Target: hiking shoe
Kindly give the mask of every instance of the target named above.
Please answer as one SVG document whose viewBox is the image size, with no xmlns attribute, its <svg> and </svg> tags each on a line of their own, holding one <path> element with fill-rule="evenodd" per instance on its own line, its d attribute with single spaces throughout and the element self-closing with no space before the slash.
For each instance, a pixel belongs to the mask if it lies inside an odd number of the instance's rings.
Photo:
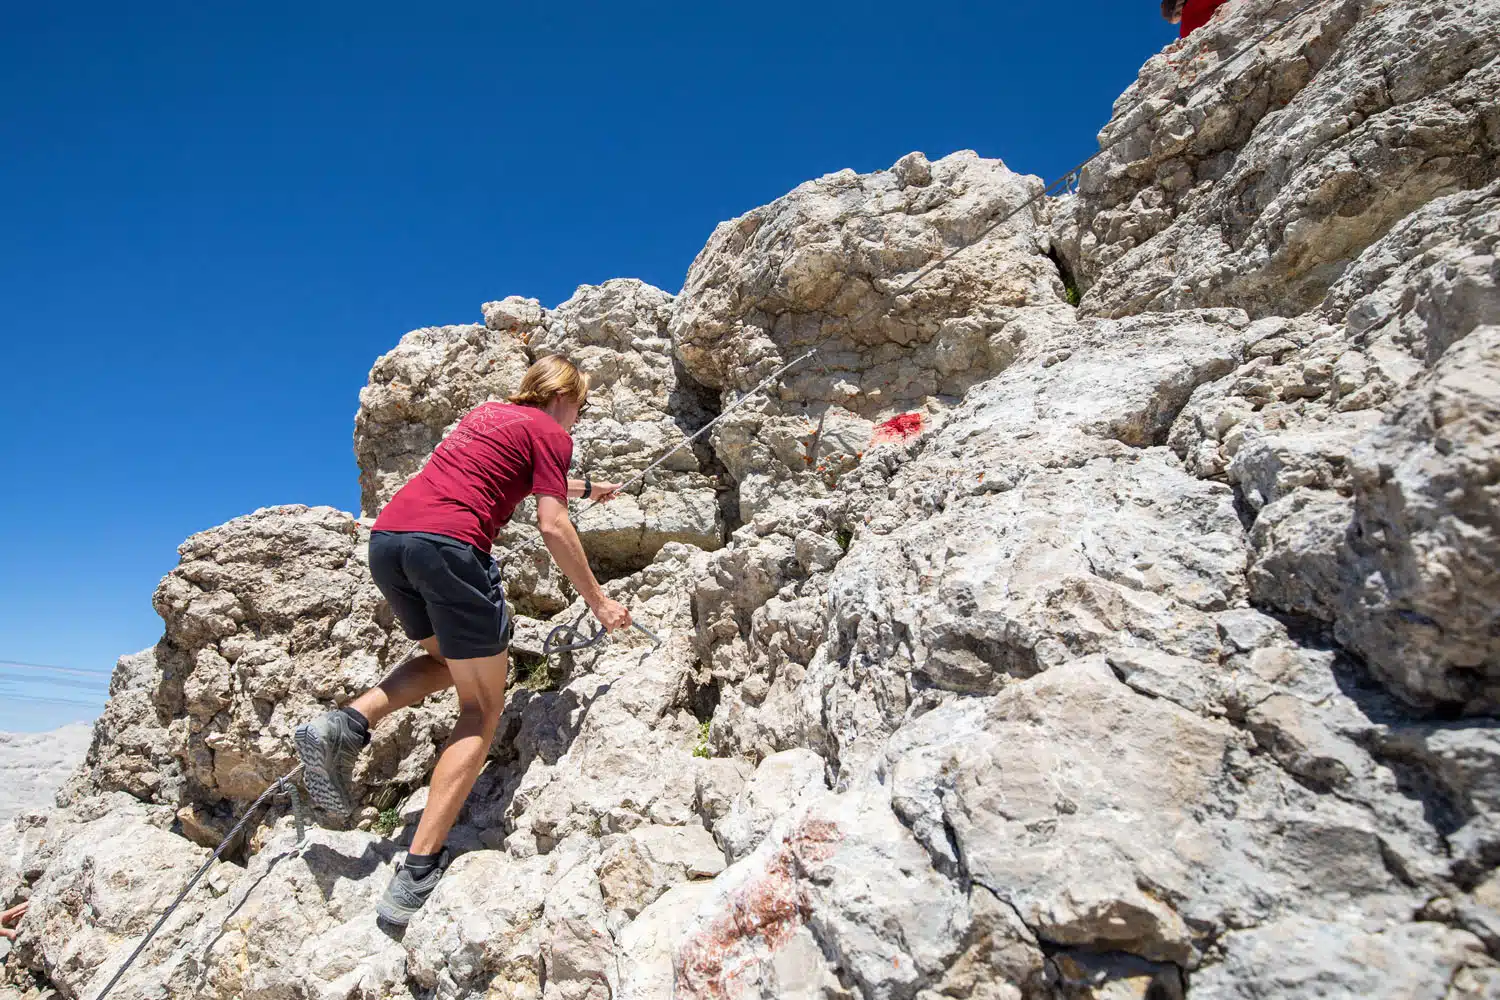
<svg viewBox="0 0 1500 1000">
<path fill-rule="evenodd" d="M 378 919 L 403 928 L 424 904 L 442 877 L 450 861 L 449 849 L 444 848 L 440 853 L 436 867 L 421 878 L 415 878 L 403 862 L 399 865 L 376 909 Z"/>
<path fill-rule="evenodd" d="M 351 775 L 355 762 L 365 743 L 347 715 L 339 711 L 332 711 L 313 721 L 299 726 L 295 733 L 295 745 L 304 768 L 303 777 L 311 799 L 318 808 L 339 816 L 347 816 L 352 807 Z"/>
</svg>

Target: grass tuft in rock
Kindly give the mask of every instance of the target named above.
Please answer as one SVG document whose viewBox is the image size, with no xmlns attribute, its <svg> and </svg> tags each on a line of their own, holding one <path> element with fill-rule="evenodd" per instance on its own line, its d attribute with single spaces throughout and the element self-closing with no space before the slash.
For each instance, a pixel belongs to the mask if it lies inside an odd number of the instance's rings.
<svg viewBox="0 0 1500 1000">
<path fill-rule="evenodd" d="M 1071 306 L 1077 307 L 1081 300 L 1081 291 L 1073 274 L 1060 254 L 1054 249 L 1047 253 L 1056 266 L 1063 284 L 1065 301 Z"/>
<path fill-rule="evenodd" d="M 713 757 L 708 745 L 710 721 L 702 721 L 699 727 L 699 742 L 697 746 L 693 751 L 693 756 L 707 759 Z"/>
<path fill-rule="evenodd" d="M 373 831 L 384 837 L 389 837 L 401 823 L 399 811 L 394 806 L 382 811 L 373 824 Z"/>
<path fill-rule="evenodd" d="M 511 655 L 513 684 L 535 692 L 539 692 L 551 689 L 554 684 L 552 673 L 545 658 L 527 655 L 513 650 Z"/>
</svg>

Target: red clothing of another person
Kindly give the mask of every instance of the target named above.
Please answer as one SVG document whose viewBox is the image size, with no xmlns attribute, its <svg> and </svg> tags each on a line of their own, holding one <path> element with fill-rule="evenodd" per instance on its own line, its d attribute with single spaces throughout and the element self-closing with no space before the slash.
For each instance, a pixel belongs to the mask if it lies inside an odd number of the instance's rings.
<svg viewBox="0 0 1500 1000">
<path fill-rule="evenodd" d="M 1193 31 L 1201 27 L 1209 21 L 1218 8 L 1229 0 L 1186 0 L 1182 8 L 1181 15 L 1180 37 L 1185 38 Z"/>
<path fill-rule="evenodd" d="M 508 522 L 515 508 L 528 494 L 548 495 L 567 503 L 567 473 L 573 450 L 572 438 L 550 417 L 538 408 L 497 402 L 483 404 L 471 410 L 434 450 L 425 467 L 396 494 L 379 513 L 372 531 L 427 532 L 466 541 L 488 553 L 497 531 Z"/>
</svg>

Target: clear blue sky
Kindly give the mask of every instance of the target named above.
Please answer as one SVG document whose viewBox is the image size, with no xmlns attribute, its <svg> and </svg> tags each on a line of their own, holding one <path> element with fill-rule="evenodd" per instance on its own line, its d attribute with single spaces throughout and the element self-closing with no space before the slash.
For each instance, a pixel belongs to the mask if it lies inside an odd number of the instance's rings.
<svg viewBox="0 0 1500 1000">
<path fill-rule="evenodd" d="M 804 180 L 845 167 L 879 170 L 914 148 L 935 157 L 966 147 L 1051 178 L 1095 150 L 1094 136 L 1143 60 L 1175 36 L 1153 0 L 1005 3 L 506 4 L 146 3 L 8 4 L 0 26 L 0 319 L 8 377 L 0 394 L 0 464 L 8 473 L 0 504 L 0 659 L 102 670 L 161 634 L 149 597 L 183 537 L 264 505 L 292 502 L 358 507 L 351 421 L 371 362 L 416 326 L 479 321 L 479 303 L 518 292 L 555 306 L 579 284 L 632 275 L 674 292 L 716 223 L 768 202 Z M 0 664 L 0 729 L 36 728 L 91 714 L 96 693 Z"/>
</svg>

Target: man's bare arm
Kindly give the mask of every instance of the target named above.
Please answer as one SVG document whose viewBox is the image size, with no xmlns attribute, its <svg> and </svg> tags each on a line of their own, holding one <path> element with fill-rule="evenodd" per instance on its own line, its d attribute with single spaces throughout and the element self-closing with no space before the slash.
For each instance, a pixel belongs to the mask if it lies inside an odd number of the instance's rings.
<svg viewBox="0 0 1500 1000">
<path fill-rule="evenodd" d="M 538 496 L 538 524 L 545 544 L 557 564 L 600 622 L 609 630 L 628 627 L 631 623 L 629 611 L 621 604 L 607 597 L 591 571 L 580 539 L 568 516 L 566 505 L 555 497 Z"/>
<path fill-rule="evenodd" d="M 620 484 L 607 482 L 593 482 L 591 498 L 601 503 L 614 499 Z M 581 479 L 567 479 L 568 496 L 572 499 L 585 498 L 584 483 Z"/>
</svg>

